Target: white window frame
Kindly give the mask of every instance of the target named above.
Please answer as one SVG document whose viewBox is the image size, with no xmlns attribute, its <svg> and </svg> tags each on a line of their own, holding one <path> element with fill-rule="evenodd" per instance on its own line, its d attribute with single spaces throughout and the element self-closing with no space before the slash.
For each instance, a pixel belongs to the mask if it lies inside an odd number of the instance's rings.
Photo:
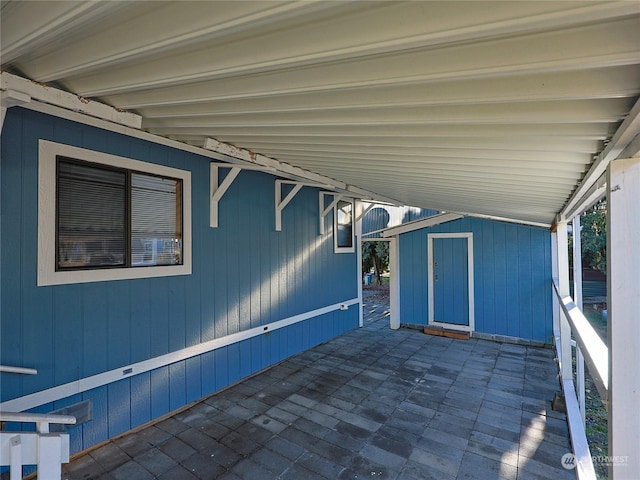
<svg viewBox="0 0 640 480">
<path fill-rule="evenodd" d="M 37 286 L 57 285 L 119 280 L 185 275 L 192 274 L 191 199 L 191 172 L 132 159 L 112 155 L 77 147 L 39 139 L 38 190 L 38 263 Z M 161 176 L 176 178 L 182 180 L 183 238 L 183 264 L 146 267 L 130 267 L 88 270 L 56 271 L 56 190 L 57 186 L 56 175 L 56 161 L 58 156 L 67 157 L 89 162 Z"/>
<path fill-rule="evenodd" d="M 355 224 L 356 226 L 355 217 L 355 203 L 354 199 L 348 198 L 340 198 L 334 207 L 334 248 L 334 253 L 355 253 Z M 340 202 L 351 203 L 352 211 L 352 238 L 351 247 L 338 247 L 338 207 Z"/>
</svg>

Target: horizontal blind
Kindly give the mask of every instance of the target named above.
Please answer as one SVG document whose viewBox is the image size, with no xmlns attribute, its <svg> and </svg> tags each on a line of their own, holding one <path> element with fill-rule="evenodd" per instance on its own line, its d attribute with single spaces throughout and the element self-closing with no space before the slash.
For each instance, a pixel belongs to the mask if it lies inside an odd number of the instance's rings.
<svg viewBox="0 0 640 480">
<path fill-rule="evenodd" d="M 122 266 L 126 264 L 126 172 L 62 160 L 58 160 L 57 208 L 58 242 L 57 248 L 58 256 L 57 269 L 110 266 Z"/>
<path fill-rule="evenodd" d="M 182 264 L 181 203 L 181 184 L 180 180 L 136 173 L 132 173 L 131 178 L 131 249 L 132 255 L 131 262 L 132 266 L 157 265 L 171 265 Z"/>
</svg>

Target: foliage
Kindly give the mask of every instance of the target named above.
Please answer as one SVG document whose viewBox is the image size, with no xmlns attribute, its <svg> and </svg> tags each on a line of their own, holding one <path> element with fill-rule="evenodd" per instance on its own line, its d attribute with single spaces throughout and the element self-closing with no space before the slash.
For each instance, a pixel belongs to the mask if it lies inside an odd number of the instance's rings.
<svg viewBox="0 0 640 480">
<path fill-rule="evenodd" d="M 602 200 L 585 212 L 581 217 L 581 226 L 582 258 L 583 264 L 606 274 L 607 263 L 606 260 L 606 221 L 607 207 L 606 200 Z"/>
<path fill-rule="evenodd" d="M 362 254 L 363 272 L 369 272 L 373 268 L 377 284 L 382 286 L 382 273 L 388 269 L 389 265 L 389 246 L 387 241 L 368 241 L 362 243 Z"/>
</svg>

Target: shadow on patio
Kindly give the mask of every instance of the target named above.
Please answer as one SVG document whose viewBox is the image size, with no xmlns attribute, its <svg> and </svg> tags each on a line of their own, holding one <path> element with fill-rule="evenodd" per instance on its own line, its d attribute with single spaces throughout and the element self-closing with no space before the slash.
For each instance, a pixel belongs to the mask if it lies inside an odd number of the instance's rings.
<svg viewBox="0 0 640 480">
<path fill-rule="evenodd" d="M 155 424 L 120 437 L 74 460 L 63 469 L 63 479 L 213 479 L 356 479 L 369 478 L 392 479 L 550 479 L 575 478 L 574 472 L 561 468 L 561 456 L 570 451 L 565 417 L 550 410 L 550 399 L 559 388 L 553 350 L 498 343 L 475 339 L 463 341 L 425 335 L 413 329 L 389 330 L 385 304 L 375 304 L 376 296 L 365 302 L 365 327 L 348 333 L 290 359 Z"/>
</svg>

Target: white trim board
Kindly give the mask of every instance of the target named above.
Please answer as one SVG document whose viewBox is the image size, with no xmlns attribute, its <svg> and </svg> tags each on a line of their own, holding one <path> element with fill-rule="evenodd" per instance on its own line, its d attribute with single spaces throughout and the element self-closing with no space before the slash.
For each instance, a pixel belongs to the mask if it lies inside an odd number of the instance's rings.
<svg viewBox="0 0 640 480">
<path fill-rule="evenodd" d="M 433 233 L 427 235 L 428 249 L 428 256 L 427 260 L 428 266 L 428 325 L 440 326 L 454 330 L 458 330 L 471 332 L 475 329 L 474 306 L 474 282 L 473 259 L 473 233 L 469 232 L 464 232 L 460 233 Z M 469 325 L 459 325 L 434 321 L 435 312 L 434 301 L 434 278 L 433 255 L 433 240 L 440 238 L 467 238 L 467 256 L 468 294 L 468 300 L 469 304 L 468 309 L 469 321 Z"/>
<path fill-rule="evenodd" d="M 442 213 L 417 220 L 382 230 L 382 237 L 389 237 L 433 226 L 463 218 L 463 215 L 454 213 Z M 378 233 L 377 232 L 369 232 L 368 234 Z"/>
<path fill-rule="evenodd" d="M 21 412 L 77 394 L 84 392 L 127 378 L 210 352 L 230 345 L 322 315 L 338 310 L 344 310 L 353 305 L 359 304 L 358 297 L 345 301 L 276 321 L 271 323 L 202 343 L 146 360 L 114 369 L 98 374 L 0 403 L 0 410 L 5 411 Z"/>
</svg>

